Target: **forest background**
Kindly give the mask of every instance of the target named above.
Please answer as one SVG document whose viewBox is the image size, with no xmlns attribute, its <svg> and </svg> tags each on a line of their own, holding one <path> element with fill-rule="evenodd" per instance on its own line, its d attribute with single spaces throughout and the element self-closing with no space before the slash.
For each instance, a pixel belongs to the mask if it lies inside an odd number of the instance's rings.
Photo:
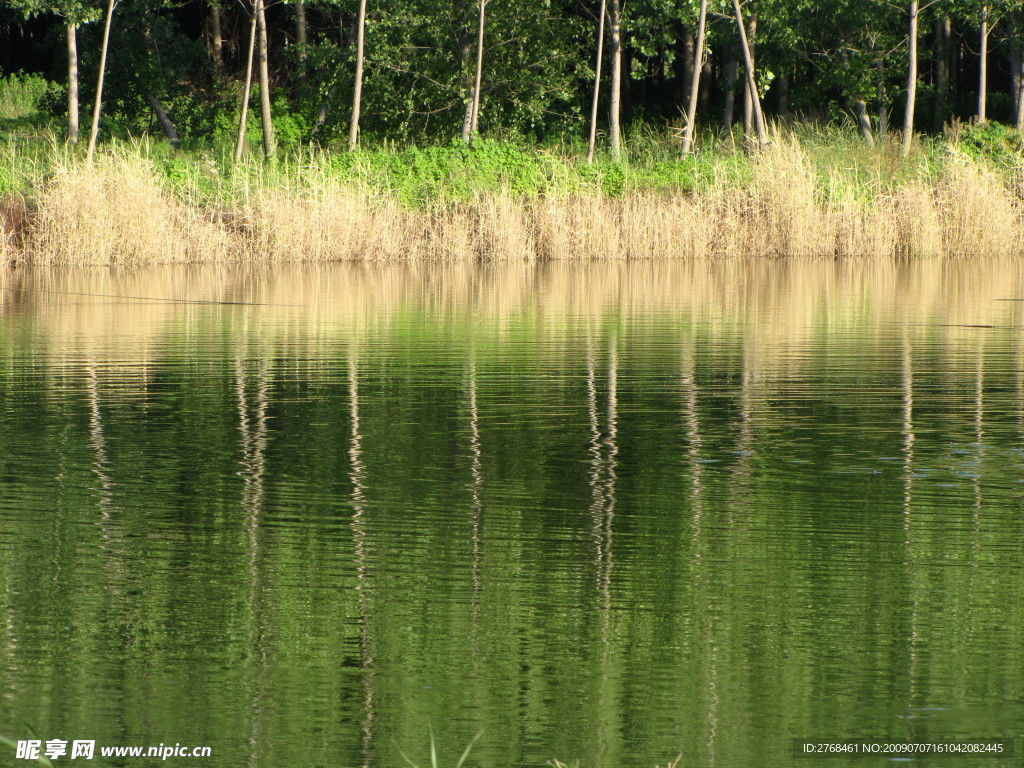
<svg viewBox="0 0 1024 768">
<path fill-rule="evenodd" d="M 475 125 L 479 134 L 539 143 L 570 142 L 585 137 L 598 54 L 598 32 L 604 33 L 601 131 L 608 137 L 617 117 L 627 129 L 682 127 L 695 77 L 701 125 L 742 123 L 750 133 L 755 119 L 743 47 L 731 1 L 708 2 L 705 41 L 699 0 L 631 0 L 624 2 L 485 0 L 391 0 L 377 8 L 354 0 L 297 0 L 256 4 L 202 0 L 6 0 L 0 7 L 1 71 L 42 75 L 47 81 L 44 106 L 50 115 L 69 114 L 67 101 L 79 88 L 78 103 L 93 105 L 107 13 L 112 10 L 103 113 L 105 134 L 118 137 L 166 128 L 189 146 L 234 138 L 254 19 L 265 18 L 265 33 L 256 33 L 257 69 L 264 35 L 268 65 L 266 86 L 257 75 L 254 92 L 267 89 L 277 142 L 287 147 L 307 141 L 347 143 L 357 79 L 361 84 L 360 132 L 373 142 L 445 142 Z M 949 121 L 991 118 L 1021 128 L 1024 120 L 1024 4 L 1019 0 L 936 0 L 927 3 L 874 0 L 746 0 L 741 13 L 758 95 L 769 113 L 782 118 L 856 123 L 867 136 L 901 126 L 910 95 L 921 101 L 911 128 L 936 133 Z M 913 42 L 919 67 L 915 95 L 907 71 Z M 475 99 L 479 53 L 479 99 Z"/>
<path fill-rule="evenodd" d="M 933 183 L 946 173 L 951 155 L 983 161 L 982 172 L 994 172 L 1011 197 L 1018 197 L 1024 115 L 1024 0 L 664 0 L 552 0 L 528 3 L 517 0 L 389 0 L 295 0 L 291 2 L 184 0 L 6 0 L 0 7 L 0 128 L 7 137 L 0 193 L 24 209 L 6 215 L 9 240 L 22 237 L 17 221 L 30 218 L 55 173 L 83 153 L 69 148 L 82 138 L 91 159 L 97 140 L 141 156 L 161 187 L 193 203 L 236 203 L 241 190 L 300 175 L 347 180 L 393 195 L 401 205 L 473 200 L 480 192 L 497 191 L 514 197 L 589 192 L 614 196 L 639 190 L 682 192 L 751 185 L 760 161 L 745 149 L 798 142 L 797 171 L 811 173 L 817 196 L 882 196 L 907 180 Z M 259 153 L 273 162 L 253 168 Z"/>
</svg>

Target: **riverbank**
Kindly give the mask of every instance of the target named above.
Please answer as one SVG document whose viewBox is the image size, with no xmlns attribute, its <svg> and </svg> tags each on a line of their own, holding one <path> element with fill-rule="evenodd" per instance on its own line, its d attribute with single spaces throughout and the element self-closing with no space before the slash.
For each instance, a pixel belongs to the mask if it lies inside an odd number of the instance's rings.
<svg viewBox="0 0 1024 768">
<path fill-rule="evenodd" d="M 894 143 L 867 148 L 843 132 L 777 131 L 769 148 L 750 153 L 721 142 L 685 159 L 653 140 L 634 143 L 629 163 L 588 165 L 574 152 L 487 141 L 472 147 L 387 148 L 342 155 L 303 148 L 269 164 L 250 159 L 236 165 L 211 153 L 170 153 L 145 141 L 110 146 L 90 165 L 57 143 L 9 141 L 3 149 L 1 257 L 5 263 L 68 264 L 378 260 L 705 258 L 731 256 L 787 256 L 892 257 L 1020 255 L 1024 250 L 1024 154 L 1019 141 L 1001 137 L 997 130 L 968 128 L 919 145 L 913 156 L 902 160 Z"/>
</svg>

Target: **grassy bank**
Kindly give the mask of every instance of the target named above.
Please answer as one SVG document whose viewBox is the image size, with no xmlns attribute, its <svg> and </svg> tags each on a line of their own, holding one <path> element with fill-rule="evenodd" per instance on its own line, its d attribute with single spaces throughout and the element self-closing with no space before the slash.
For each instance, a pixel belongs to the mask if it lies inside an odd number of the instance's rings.
<svg viewBox="0 0 1024 768">
<path fill-rule="evenodd" d="M 746 153 L 727 141 L 707 139 L 700 153 L 682 158 L 668 137 L 639 133 L 629 145 L 629 162 L 585 164 L 577 146 L 536 149 L 509 142 L 481 141 L 475 146 L 381 148 L 349 154 L 297 149 L 271 164 L 249 159 L 237 165 L 216 151 L 171 154 L 164 146 L 143 141 L 109 145 L 91 165 L 54 137 L 9 137 L 0 150 L 0 255 L 6 263 L 75 264 L 318 260 L 679 258 L 733 256 L 826 255 L 864 257 L 1015 255 L 1024 251 L 1024 152 L 1017 134 L 992 126 L 957 130 L 941 140 L 922 142 L 911 157 L 902 159 L 894 142 L 867 149 L 851 132 L 799 128 L 776 130 L 768 149 Z"/>
</svg>

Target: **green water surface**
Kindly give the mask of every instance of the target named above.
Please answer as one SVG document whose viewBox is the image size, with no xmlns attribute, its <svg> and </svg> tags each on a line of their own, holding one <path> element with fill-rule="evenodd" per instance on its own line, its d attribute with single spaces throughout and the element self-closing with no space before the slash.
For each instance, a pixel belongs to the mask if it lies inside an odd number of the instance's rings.
<svg viewBox="0 0 1024 768">
<path fill-rule="evenodd" d="M 794 759 L 792 740 L 1014 738 L 1024 750 L 1024 302 L 1024 267 L 1002 263 L 888 265 L 776 262 L 768 264 L 299 267 L 268 272 L 233 268 L 119 272 L 14 272 L 4 277 L 0 326 L 0 734 L 16 739 L 94 739 L 98 745 L 206 744 L 209 759 L 53 761 L 60 764 L 390 768 L 429 761 L 432 731 L 441 768 L 449 768 L 480 730 L 466 765 L 499 768 L 541 766 L 552 757 L 588 768 L 653 767 L 683 755 L 680 766 L 882 765 L 886 760 Z M 940 765 L 1019 765 L 1020 759 L 952 759 Z"/>
</svg>

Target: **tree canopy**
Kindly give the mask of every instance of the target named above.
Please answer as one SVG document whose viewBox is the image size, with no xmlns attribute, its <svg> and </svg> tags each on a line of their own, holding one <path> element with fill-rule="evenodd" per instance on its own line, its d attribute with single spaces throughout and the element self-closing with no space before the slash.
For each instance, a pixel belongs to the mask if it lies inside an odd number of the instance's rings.
<svg viewBox="0 0 1024 768">
<path fill-rule="evenodd" d="M 909 0 L 748 0 L 743 5 L 758 93 L 769 116 L 859 124 L 867 134 L 887 130 L 889 115 L 903 110 L 908 90 Z M 252 7 L 247 0 L 120 0 L 113 26 L 104 112 L 109 130 L 131 133 L 157 130 L 153 99 L 163 106 L 184 141 L 203 142 L 233 136 L 244 75 Z M 367 0 L 360 134 L 373 141 L 447 141 L 458 137 L 474 83 L 479 0 Z M 489 0 L 487 10 L 479 109 L 479 132 L 556 141 L 585 138 L 592 95 L 599 3 L 594 0 Z M 1024 110 L 1024 0 L 926 0 L 919 5 L 916 131 L 937 130 L 952 120 L 993 119 L 1021 126 Z M 266 5 L 271 97 L 279 142 L 342 141 L 348 136 L 355 74 L 358 0 L 277 0 Z M 619 97 L 623 125 L 682 126 L 692 80 L 700 0 L 633 0 L 622 5 L 622 73 Z M 0 7 L 0 70 L 42 73 L 58 83 L 68 81 L 67 53 L 61 36 L 68 25 L 77 24 L 83 103 L 91 102 L 99 57 L 102 4 L 93 0 L 4 0 Z M 732 99 L 743 100 L 747 80 L 731 1 L 710 0 L 697 126 L 722 126 Z M 601 89 L 602 121 L 608 121 L 609 67 L 604 68 Z M 981 51 L 986 49 L 987 79 L 981 76 Z M 979 89 L 988 110 L 979 115 Z M 64 102 L 54 99 L 53 112 L 58 116 Z"/>
</svg>

